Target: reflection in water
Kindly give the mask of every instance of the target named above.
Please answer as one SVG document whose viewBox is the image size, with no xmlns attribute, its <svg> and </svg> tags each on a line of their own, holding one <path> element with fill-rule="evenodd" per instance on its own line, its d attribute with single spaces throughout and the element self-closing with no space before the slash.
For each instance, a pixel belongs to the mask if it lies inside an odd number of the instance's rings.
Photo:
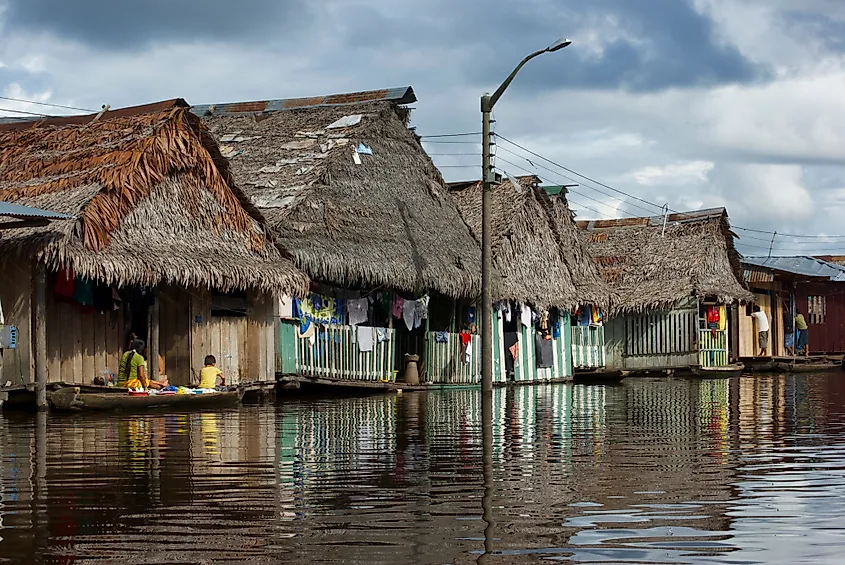
<svg viewBox="0 0 845 565">
<path fill-rule="evenodd" d="M 743 378 L 731 380 L 630 379 L 620 386 L 552 386 L 495 390 L 491 405 L 492 418 L 486 451 L 481 423 L 482 397 L 476 389 L 323 400 L 285 400 L 277 407 L 248 407 L 224 412 L 134 416 L 0 416 L 0 563 L 529 563 L 545 561 L 571 563 L 838 563 L 845 530 L 840 518 L 845 510 L 845 388 L 839 374 Z"/>
</svg>

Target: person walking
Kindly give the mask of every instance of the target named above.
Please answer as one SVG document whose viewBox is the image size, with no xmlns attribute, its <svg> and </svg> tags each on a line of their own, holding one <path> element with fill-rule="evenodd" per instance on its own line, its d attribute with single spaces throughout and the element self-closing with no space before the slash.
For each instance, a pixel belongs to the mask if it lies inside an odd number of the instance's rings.
<svg viewBox="0 0 845 565">
<path fill-rule="evenodd" d="M 760 349 L 759 357 L 768 357 L 769 323 L 767 315 L 760 309 L 759 305 L 754 305 L 751 316 L 756 321 L 758 334 L 758 342 Z"/>
</svg>

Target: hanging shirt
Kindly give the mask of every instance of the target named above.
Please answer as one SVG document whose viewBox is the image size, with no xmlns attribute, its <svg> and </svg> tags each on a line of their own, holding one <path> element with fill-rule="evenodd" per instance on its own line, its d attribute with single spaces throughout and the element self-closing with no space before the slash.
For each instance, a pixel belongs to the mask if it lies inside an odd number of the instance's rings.
<svg viewBox="0 0 845 565">
<path fill-rule="evenodd" d="M 89 279 L 77 278 L 74 283 L 73 297 L 75 301 L 84 306 L 93 306 L 94 302 L 94 285 Z"/>
<path fill-rule="evenodd" d="M 348 321 L 350 325 L 358 325 L 364 323 L 368 320 L 368 312 L 369 304 L 368 299 L 365 298 L 361 299 L 347 300 L 347 307 L 349 319 Z"/>
<path fill-rule="evenodd" d="M 414 328 L 414 323 L 416 312 L 416 303 L 413 301 L 404 301 L 402 317 L 409 331 L 412 331 Z"/>
<path fill-rule="evenodd" d="M 394 318 L 400 319 L 403 317 L 404 305 L 404 299 L 396 294 L 393 301 L 392 314 Z"/>
<path fill-rule="evenodd" d="M 526 305 L 522 305 L 521 308 L 520 322 L 526 327 L 531 327 L 532 317 L 532 311 L 530 307 Z"/>
<path fill-rule="evenodd" d="M 357 328 L 357 340 L 360 352 L 369 352 L 373 351 L 374 345 L 374 332 L 372 327 L 364 326 Z"/>
</svg>

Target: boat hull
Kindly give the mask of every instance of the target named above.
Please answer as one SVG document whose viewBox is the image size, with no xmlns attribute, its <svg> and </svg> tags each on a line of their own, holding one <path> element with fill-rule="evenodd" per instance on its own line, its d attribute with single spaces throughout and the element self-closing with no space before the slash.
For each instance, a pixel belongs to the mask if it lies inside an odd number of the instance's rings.
<svg viewBox="0 0 845 565">
<path fill-rule="evenodd" d="M 739 377 L 745 368 L 745 367 L 742 363 L 718 367 L 703 367 L 697 366 L 691 367 L 692 374 L 696 377 L 710 379 L 723 379 L 735 377 Z"/>
<path fill-rule="evenodd" d="M 77 387 L 57 390 L 49 393 L 48 400 L 53 409 L 59 411 L 108 411 L 117 410 L 126 411 L 175 410 L 185 410 L 205 408 L 220 408 L 237 406 L 240 402 L 242 397 L 242 391 L 233 391 L 197 394 L 178 394 L 166 395 L 162 394 L 146 396 L 132 396 L 128 394 L 80 392 Z"/>
</svg>

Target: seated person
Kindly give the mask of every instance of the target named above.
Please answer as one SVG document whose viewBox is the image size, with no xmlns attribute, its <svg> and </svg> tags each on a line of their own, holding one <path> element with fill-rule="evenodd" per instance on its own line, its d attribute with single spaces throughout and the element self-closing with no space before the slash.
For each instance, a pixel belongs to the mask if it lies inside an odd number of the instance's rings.
<svg viewBox="0 0 845 565">
<path fill-rule="evenodd" d="M 220 370 L 216 366 L 216 358 L 212 355 L 207 355 L 204 360 L 205 366 L 201 371 L 199 384 L 197 388 L 204 389 L 214 389 L 217 385 L 217 378 L 219 377 L 221 381 L 221 385 L 225 387 L 225 378 Z"/>
<path fill-rule="evenodd" d="M 122 356 L 119 367 L 117 385 L 121 387 L 135 389 L 161 389 L 168 386 L 167 378 L 157 381 L 149 379 L 146 373 L 146 362 L 142 354 L 145 348 L 145 343 L 139 339 L 135 339 L 131 345 L 129 350 Z"/>
</svg>

